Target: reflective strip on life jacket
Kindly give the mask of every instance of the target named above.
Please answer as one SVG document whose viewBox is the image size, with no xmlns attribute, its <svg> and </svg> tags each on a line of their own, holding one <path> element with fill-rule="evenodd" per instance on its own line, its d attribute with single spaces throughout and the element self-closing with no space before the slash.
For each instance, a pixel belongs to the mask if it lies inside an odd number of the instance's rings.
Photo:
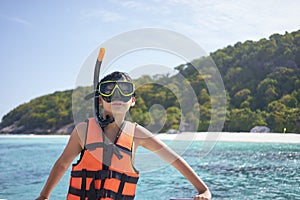
<svg viewBox="0 0 300 200">
<path fill-rule="evenodd" d="M 87 120 L 87 131 L 85 148 L 82 152 L 81 157 L 77 164 L 73 164 L 71 174 L 69 190 L 67 197 L 68 200 L 94 200 L 98 199 L 105 200 L 131 200 L 135 198 L 136 185 L 138 181 L 139 175 L 132 164 L 132 149 L 135 126 L 135 124 L 130 122 L 124 122 L 124 126 L 120 130 L 115 143 L 104 143 L 104 135 L 101 128 L 93 118 Z"/>
</svg>

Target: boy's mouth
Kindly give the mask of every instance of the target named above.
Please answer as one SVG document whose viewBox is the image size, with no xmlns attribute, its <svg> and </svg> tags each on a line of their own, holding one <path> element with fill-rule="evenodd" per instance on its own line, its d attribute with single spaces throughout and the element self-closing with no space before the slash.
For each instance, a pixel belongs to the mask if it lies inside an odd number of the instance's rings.
<svg viewBox="0 0 300 200">
<path fill-rule="evenodd" d="M 119 100 L 114 100 L 113 102 L 112 100 L 112 105 L 116 105 L 119 106 L 123 104 L 123 102 Z"/>
</svg>

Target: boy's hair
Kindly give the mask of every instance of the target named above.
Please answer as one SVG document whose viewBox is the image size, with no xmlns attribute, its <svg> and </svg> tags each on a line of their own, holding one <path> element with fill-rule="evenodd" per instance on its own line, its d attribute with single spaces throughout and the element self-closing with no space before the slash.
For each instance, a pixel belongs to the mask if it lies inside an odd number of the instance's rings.
<svg viewBox="0 0 300 200">
<path fill-rule="evenodd" d="M 126 73 L 124 72 L 114 71 L 116 72 L 113 72 L 107 75 L 99 81 L 101 82 L 99 83 L 110 80 L 116 81 L 119 80 L 125 80 L 129 82 L 133 82 L 132 78 Z"/>
</svg>

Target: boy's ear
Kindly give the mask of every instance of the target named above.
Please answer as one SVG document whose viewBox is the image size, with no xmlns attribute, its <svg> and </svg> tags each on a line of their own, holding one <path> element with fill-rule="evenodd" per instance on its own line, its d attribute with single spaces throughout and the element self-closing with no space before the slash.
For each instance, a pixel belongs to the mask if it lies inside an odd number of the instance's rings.
<svg viewBox="0 0 300 200">
<path fill-rule="evenodd" d="M 102 98 L 100 96 L 99 101 L 99 105 L 102 106 Z"/>
<path fill-rule="evenodd" d="M 133 107 L 135 105 L 136 99 L 135 97 L 132 97 L 131 101 L 132 101 L 130 106 Z"/>
</svg>

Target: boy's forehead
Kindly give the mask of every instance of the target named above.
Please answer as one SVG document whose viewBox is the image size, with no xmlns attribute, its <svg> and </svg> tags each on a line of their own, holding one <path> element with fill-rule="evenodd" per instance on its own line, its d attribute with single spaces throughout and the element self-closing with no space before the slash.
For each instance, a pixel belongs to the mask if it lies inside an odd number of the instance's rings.
<svg viewBox="0 0 300 200">
<path fill-rule="evenodd" d="M 109 81 L 113 81 L 117 82 L 120 81 L 124 81 L 128 82 L 133 83 L 132 81 L 128 79 L 124 76 L 120 77 L 113 77 L 110 79 L 105 80 L 102 82 L 106 81 L 104 82 Z"/>
</svg>

